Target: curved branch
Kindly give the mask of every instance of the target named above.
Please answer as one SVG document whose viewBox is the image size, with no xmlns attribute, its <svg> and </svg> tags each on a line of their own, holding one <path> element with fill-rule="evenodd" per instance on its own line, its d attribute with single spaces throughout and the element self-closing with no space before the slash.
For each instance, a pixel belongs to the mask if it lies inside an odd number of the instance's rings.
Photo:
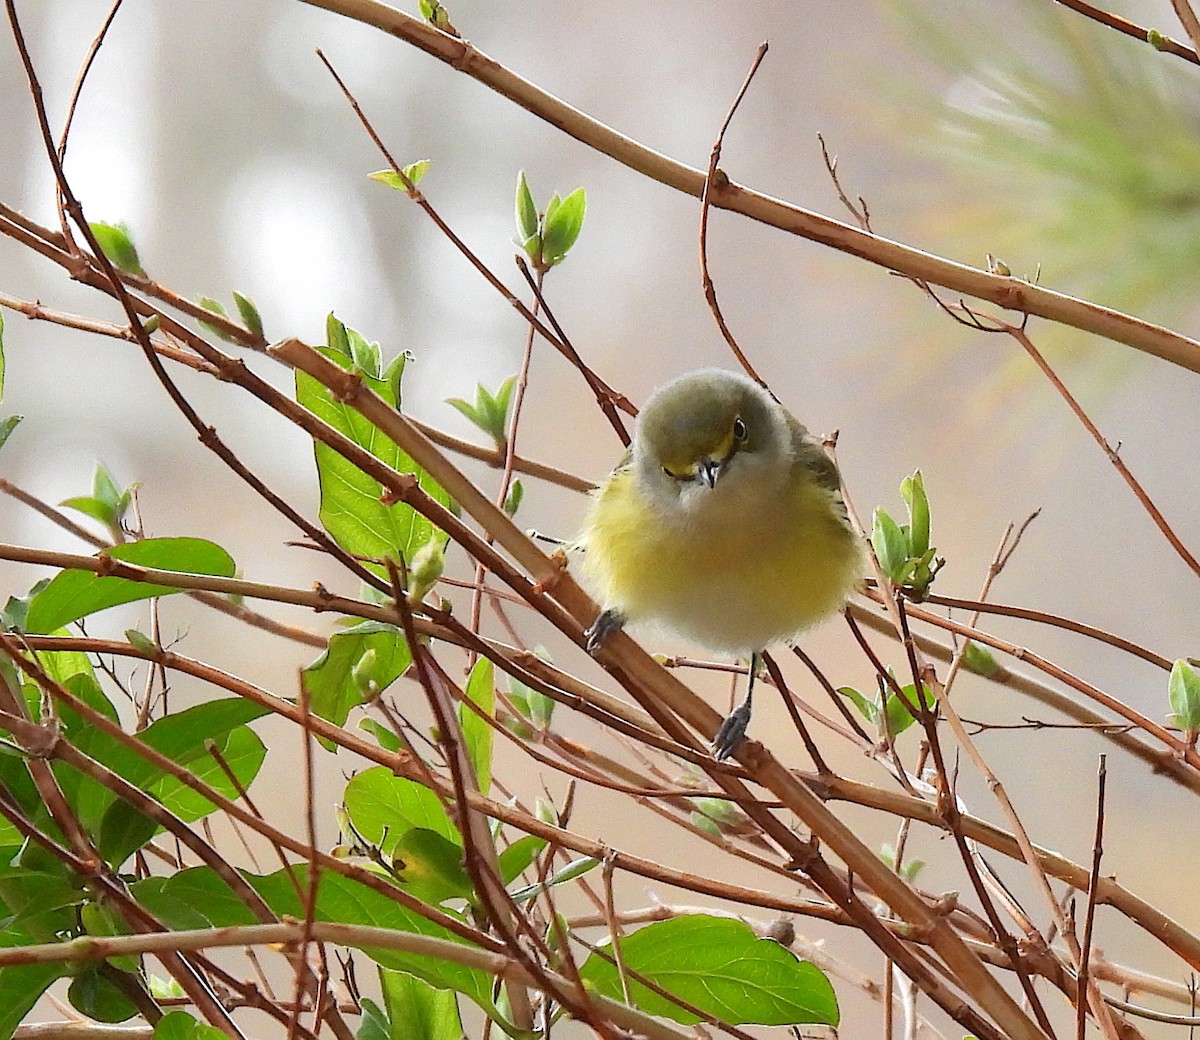
<svg viewBox="0 0 1200 1040">
<path fill-rule="evenodd" d="M 1026 314 L 1032 314 L 1113 340 L 1200 373 L 1200 341 L 1113 309 L 1049 290 L 1010 276 L 1002 276 L 954 262 L 855 228 L 801 207 L 722 179 L 711 184 L 709 203 L 871 262 L 888 270 Z M 383 30 L 475 79 L 584 144 L 661 183 L 700 199 L 704 190 L 705 172 L 665 156 L 601 123 L 506 68 L 468 43 L 376 0 L 302 0 L 307 3 Z"/>
</svg>

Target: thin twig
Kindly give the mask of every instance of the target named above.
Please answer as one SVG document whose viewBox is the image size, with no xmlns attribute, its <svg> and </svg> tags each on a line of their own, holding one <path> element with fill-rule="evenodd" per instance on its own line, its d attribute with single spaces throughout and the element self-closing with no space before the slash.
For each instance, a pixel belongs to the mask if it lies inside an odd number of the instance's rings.
<svg viewBox="0 0 1200 1040">
<path fill-rule="evenodd" d="M 1096 819 L 1092 866 L 1089 877 L 1087 905 L 1078 974 L 1078 980 L 1081 991 L 1089 986 L 1089 964 L 1091 952 L 1093 927 L 1097 900 L 1097 886 L 1103 849 L 1103 838 L 1105 814 L 1106 766 L 1106 755 L 1100 754 L 1098 767 Z M 1085 1040 L 1086 1016 L 1085 1011 L 1086 1005 L 1083 1000 L 1077 1000 L 1077 1023 L 1076 1040 Z"/>
<path fill-rule="evenodd" d="M 768 51 L 769 45 L 765 40 L 759 46 L 750 68 L 735 98 L 728 111 L 712 148 L 701 194 L 701 205 L 699 235 L 699 250 L 703 289 L 706 300 L 723 337 L 741 366 L 752 379 L 765 389 L 769 389 L 738 344 L 724 317 L 718 302 L 715 287 L 708 265 L 707 234 L 713 187 L 718 178 L 727 183 L 728 179 L 718 166 L 726 132 L 751 83 Z"/>
<path fill-rule="evenodd" d="M 734 183 L 713 184 L 711 204 L 862 258 L 884 268 L 1024 313 L 1029 313 L 1104 336 L 1200 373 L 1200 342 L 1143 320 L 1026 282 L 953 262 L 877 236 Z M 592 118 L 521 77 L 464 40 L 454 38 L 379 0 L 304 0 L 313 6 L 330 10 L 393 35 L 489 87 L 565 133 L 647 177 L 698 198 L 704 191 L 705 172 L 664 156 Z"/>
<path fill-rule="evenodd" d="M 1055 0 L 1053 1 L 1107 27 L 1147 43 L 1150 39 L 1150 30 L 1095 6 L 1082 0 Z M 1156 48 L 1200 66 L 1200 53 L 1173 39 L 1159 33 Z"/>
</svg>

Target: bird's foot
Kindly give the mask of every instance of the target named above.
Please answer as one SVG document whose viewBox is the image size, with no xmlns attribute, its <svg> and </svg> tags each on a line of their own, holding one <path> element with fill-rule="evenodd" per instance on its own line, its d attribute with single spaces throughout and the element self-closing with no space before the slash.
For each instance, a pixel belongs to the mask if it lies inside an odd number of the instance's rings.
<svg viewBox="0 0 1200 1040">
<path fill-rule="evenodd" d="M 751 702 L 748 697 L 724 719 L 717 731 L 711 745 L 714 757 L 718 761 L 723 761 L 731 757 L 745 736 L 751 717 Z"/>
<path fill-rule="evenodd" d="M 586 650 L 590 654 L 594 654 L 604 643 L 612 635 L 623 628 L 626 620 L 625 616 L 620 611 L 613 609 L 606 609 L 600 613 L 591 625 L 584 632 Z"/>
</svg>

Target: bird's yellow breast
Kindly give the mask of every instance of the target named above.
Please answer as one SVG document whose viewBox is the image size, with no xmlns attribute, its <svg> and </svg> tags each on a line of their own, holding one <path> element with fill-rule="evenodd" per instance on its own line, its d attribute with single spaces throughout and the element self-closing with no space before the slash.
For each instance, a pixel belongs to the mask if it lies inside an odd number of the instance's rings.
<svg viewBox="0 0 1200 1040">
<path fill-rule="evenodd" d="M 617 470 L 596 494 L 583 534 L 584 569 L 607 608 L 619 610 L 631 621 L 654 620 L 713 650 L 744 654 L 792 637 L 842 606 L 861 575 L 863 549 L 843 518 L 835 493 L 810 480 L 794 480 L 760 491 L 732 486 L 693 489 L 690 493 L 701 496 L 690 509 L 664 508 L 642 492 L 632 468 Z"/>
</svg>

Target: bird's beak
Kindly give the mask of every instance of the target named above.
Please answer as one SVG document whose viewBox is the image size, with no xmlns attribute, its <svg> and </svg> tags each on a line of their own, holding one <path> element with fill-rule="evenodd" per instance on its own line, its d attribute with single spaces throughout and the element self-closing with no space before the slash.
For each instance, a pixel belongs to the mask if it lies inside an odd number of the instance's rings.
<svg viewBox="0 0 1200 1040">
<path fill-rule="evenodd" d="M 697 474 L 701 481 L 711 489 L 715 487 L 716 482 L 722 471 L 722 461 L 710 458 L 704 458 L 699 464 L 697 470 Z"/>
</svg>

